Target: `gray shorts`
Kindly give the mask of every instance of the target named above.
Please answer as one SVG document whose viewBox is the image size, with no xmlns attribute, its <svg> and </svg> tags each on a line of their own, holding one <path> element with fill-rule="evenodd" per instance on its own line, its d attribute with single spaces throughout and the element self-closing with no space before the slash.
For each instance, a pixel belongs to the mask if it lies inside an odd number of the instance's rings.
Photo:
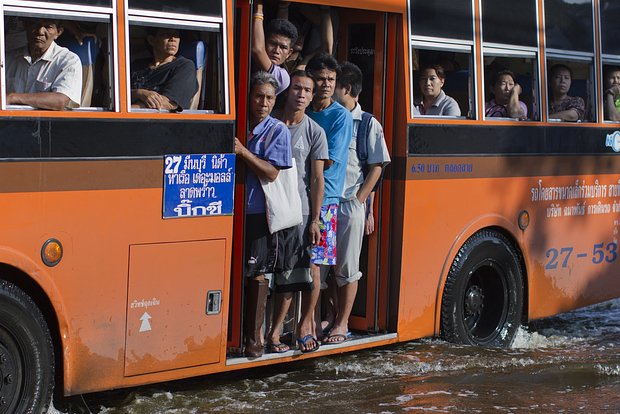
<svg viewBox="0 0 620 414">
<path fill-rule="evenodd" d="M 337 263 L 335 267 L 335 276 L 337 284 L 340 287 L 352 283 L 361 279 L 362 275 L 360 271 L 359 261 L 361 252 L 364 233 L 365 219 L 365 206 L 355 198 L 351 200 L 341 201 L 338 212 L 338 219 Z M 321 289 L 325 289 L 327 286 L 325 282 L 329 270 L 329 266 L 321 266 Z"/>
</svg>

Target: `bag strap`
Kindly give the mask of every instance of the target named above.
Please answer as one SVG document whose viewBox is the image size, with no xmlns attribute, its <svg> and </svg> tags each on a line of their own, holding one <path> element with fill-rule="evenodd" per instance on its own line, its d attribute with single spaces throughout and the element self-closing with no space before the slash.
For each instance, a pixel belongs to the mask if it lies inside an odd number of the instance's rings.
<svg viewBox="0 0 620 414">
<path fill-rule="evenodd" d="M 373 115 L 367 112 L 362 111 L 362 118 L 360 123 L 358 127 L 356 139 L 356 149 L 359 161 L 365 162 L 368 158 L 368 139 L 370 131 L 370 126 L 372 121 Z"/>
</svg>

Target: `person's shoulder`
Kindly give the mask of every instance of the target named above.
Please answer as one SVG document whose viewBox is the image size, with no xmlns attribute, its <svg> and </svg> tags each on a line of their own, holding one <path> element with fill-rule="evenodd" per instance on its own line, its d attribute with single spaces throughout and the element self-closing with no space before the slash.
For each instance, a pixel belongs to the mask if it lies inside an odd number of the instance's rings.
<svg viewBox="0 0 620 414">
<path fill-rule="evenodd" d="M 183 56 L 178 55 L 174 61 L 177 67 L 179 68 L 195 70 L 195 65 L 193 61 Z"/>
<path fill-rule="evenodd" d="M 78 55 L 67 48 L 59 45 L 57 43 L 53 42 L 51 46 L 49 46 L 53 48 L 51 52 L 52 52 L 51 58 L 50 60 L 68 64 L 75 64 L 77 63 L 81 65 L 81 61 Z"/>
<path fill-rule="evenodd" d="M 315 139 L 320 139 L 322 135 L 326 140 L 326 134 L 324 129 L 315 121 L 310 117 L 307 115 L 304 116 L 304 121 L 301 122 L 307 122 L 307 129 L 311 134 L 311 136 Z"/>
</svg>

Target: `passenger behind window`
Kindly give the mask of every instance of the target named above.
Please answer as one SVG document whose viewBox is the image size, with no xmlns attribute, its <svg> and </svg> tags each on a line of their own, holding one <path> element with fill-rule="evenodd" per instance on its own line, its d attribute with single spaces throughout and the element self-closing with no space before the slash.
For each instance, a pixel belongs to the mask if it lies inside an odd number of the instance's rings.
<svg viewBox="0 0 620 414">
<path fill-rule="evenodd" d="M 461 112 L 458 103 L 452 98 L 446 95 L 442 89 L 445 82 L 445 72 L 441 65 L 435 64 L 427 66 L 421 71 L 419 79 L 419 86 L 423 95 L 422 100 L 415 105 L 414 112 L 415 115 L 452 116 L 460 116 Z"/>
<path fill-rule="evenodd" d="M 7 69 L 6 73 L 7 87 L 7 105 L 28 105 L 36 108 L 54 110 L 63 110 L 69 108 L 75 108 L 80 105 L 82 82 L 82 67 L 79 57 L 68 49 L 58 46 L 55 41 L 64 31 L 59 20 L 43 18 L 24 19 L 27 42 L 27 46 L 7 56 Z"/>
<path fill-rule="evenodd" d="M 556 64 L 550 68 L 549 77 L 549 82 L 551 94 L 549 113 L 549 118 L 572 122 L 584 120 L 585 108 L 584 100 L 580 97 L 572 97 L 568 95 L 571 86 L 572 78 L 572 72 L 570 68 L 563 64 Z"/>
<path fill-rule="evenodd" d="M 176 111 L 189 108 L 191 101 L 198 89 L 195 66 L 190 60 L 180 56 L 176 56 L 180 46 L 180 30 L 169 28 L 148 28 L 146 39 L 153 56 L 149 58 L 140 60 L 132 64 L 131 85 L 131 97 L 132 107 Z"/>
<path fill-rule="evenodd" d="M 527 119 L 527 105 L 519 99 L 522 90 L 521 86 L 517 83 L 514 73 L 508 70 L 502 70 L 493 75 L 491 83 L 491 91 L 494 97 L 490 101 L 485 103 L 485 117 L 498 117 L 522 119 Z"/>
<path fill-rule="evenodd" d="M 620 67 L 616 66 L 613 66 L 606 68 L 604 77 L 605 83 L 604 99 L 605 119 L 618 122 L 620 119 Z"/>
</svg>

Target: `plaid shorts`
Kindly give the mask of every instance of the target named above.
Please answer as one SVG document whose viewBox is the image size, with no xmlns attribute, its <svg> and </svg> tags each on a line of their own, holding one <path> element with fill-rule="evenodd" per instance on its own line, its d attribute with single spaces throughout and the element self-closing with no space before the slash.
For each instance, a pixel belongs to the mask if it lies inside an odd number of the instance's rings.
<svg viewBox="0 0 620 414">
<path fill-rule="evenodd" d="M 333 204 L 325 205 L 321 207 L 319 228 L 321 232 L 321 239 L 318 245 L 312 247 L 311 263 L 318 265 L 336 265 L 336 242 L 337 226 L 338 204 Z"/>
</svg>

